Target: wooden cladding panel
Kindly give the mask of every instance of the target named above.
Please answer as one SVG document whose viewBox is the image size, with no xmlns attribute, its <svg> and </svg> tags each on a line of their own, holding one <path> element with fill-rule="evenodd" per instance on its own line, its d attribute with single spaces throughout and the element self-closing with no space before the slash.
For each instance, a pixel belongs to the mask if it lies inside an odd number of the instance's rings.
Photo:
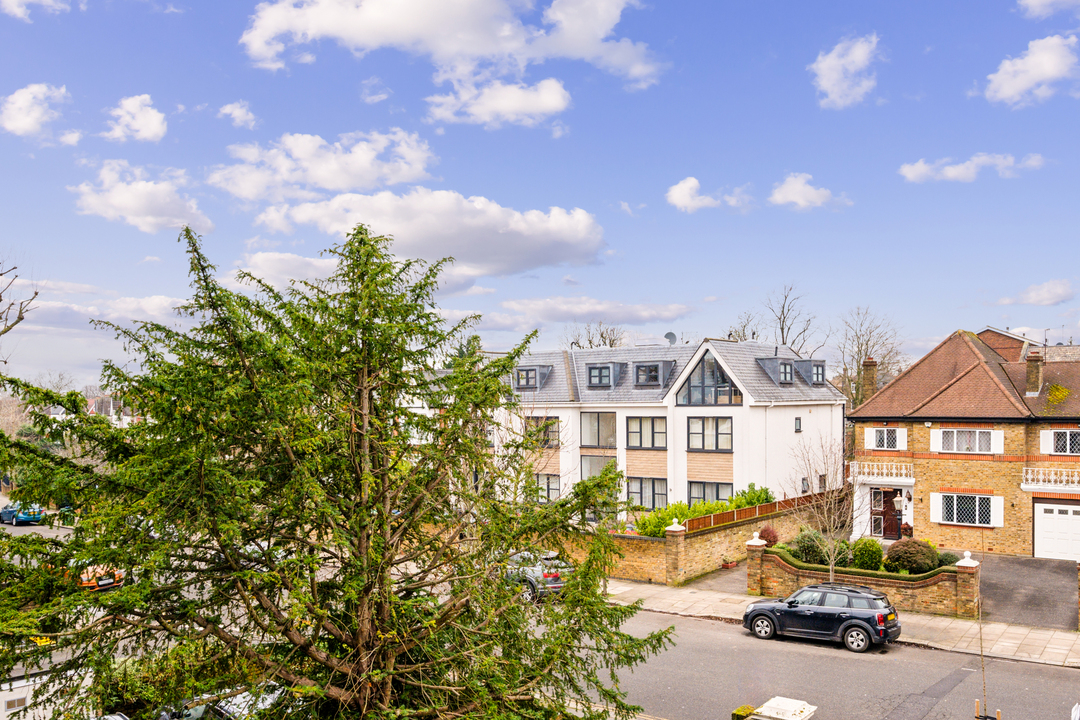
<svg viewBox="0 0 1080 720">
<path fill-rule="evenodd" d="M 667 451 L 636 450 L 626 450 L 626 477 L 667 478 Z"/>
<path fill-rule="evenodd" d="M 535 473 L 561 474 L 560 463 L 560 450 L 556 448 L 537 450 L 532 459 L 533 468 Z"/>
<path fill-rule="evenodd" d="M 687 469 L 686 476 L 689 481 L 723 482 L 733 482 L 733 455 L 729 453 L 688 452 L 686 456 L 687 460 Z"/>
</svg>

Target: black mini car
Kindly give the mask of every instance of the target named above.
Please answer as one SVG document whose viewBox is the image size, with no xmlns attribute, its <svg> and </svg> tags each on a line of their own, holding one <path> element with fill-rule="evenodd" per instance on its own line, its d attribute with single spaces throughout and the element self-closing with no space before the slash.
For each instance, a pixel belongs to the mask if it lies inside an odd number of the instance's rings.
<svg viewBox="0 0 1080 720">
<path fill-rule="evenodd" d="M 787 599 L 761 600 L 749 604 L 744 612 L 743 626 L 760 638 L 767 639 L 777 634 L 842 641 L 848 649 L 854 652 L 865 652 L 871 645 L 894 641 L 900 636 L 901 626 L 895 609 L 884 594 L 868 587 L 835 583 L 824 583 L 802 587 Z"/>
</svg>

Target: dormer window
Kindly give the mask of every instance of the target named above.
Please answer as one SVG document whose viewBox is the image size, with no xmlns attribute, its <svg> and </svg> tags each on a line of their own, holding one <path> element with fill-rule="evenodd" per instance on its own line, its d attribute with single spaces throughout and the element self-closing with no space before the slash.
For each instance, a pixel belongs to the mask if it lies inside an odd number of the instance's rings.
<svg viewBox="0 0 1080 720">
<path fill-rule="evenodd" d="M 610 365 L 588 366 L 588 385 L 594 387 L 611 387 L 611 369 Z"/>
<path fill-rule="evenodd" d="M 534 368 L 521 368 L 516 371 L 516 385 L 519 390 L 533 390 L 537 389 L 537 370 Z"/>
<path fill-rule="evenodd" d="M 635 369 L 635 385 L 660 385 L 660 368 L 659 364 L 638 364 Z"/>
<path fill-rule="evenodd" d="M 813 384 L 825 384 L 825 366 L 822 364 L 813 364 Z"/>
<path fill-rule="evenodd" d="M 779 365 L 779 373 L 780 383 L 793 383 L 793 365 L 789 362 L 781 362 Z"/>
</svg>

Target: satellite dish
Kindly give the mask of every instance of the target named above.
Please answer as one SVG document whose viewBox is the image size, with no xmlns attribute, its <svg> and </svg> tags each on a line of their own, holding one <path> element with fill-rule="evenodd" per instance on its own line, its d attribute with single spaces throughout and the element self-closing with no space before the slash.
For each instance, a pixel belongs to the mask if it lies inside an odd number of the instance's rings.
<svg viewBox="0 0 1080 720">
<path fill-rule="evenodd" d="M 674 345 L 677 341 L 677 337 L 674 332 L 667 332 L 663 337 L 668 341 L 670 345 Z"/>
</svg>

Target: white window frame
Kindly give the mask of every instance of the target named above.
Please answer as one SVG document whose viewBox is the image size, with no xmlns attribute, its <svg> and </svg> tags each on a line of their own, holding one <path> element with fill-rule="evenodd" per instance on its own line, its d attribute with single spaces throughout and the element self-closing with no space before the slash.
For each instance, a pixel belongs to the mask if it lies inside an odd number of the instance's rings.
<svg viewBox="0 0 1080 720">
<path fill-rule="evenodd" d="M 866 450 L 907 451 L 907 429 L 896 427 L 868 427 L 865 431 L 864 440 Z M 894 447 L 889 447 L 889 441 L 890 433 L 893 439 Z"/>
<path fill-rule="evenodd" d="M 954 525 L 964 527 L 987 528 L 1004 527 L 1004 497 L 996 495 L 989 495 L 973 493 L 930 493 L 930 522 L 946 525 Z M 957 498 L 975 498 L 976 508 L 976 522 L 972 523 L 957 522 L 958 503 Z M 989 522 L 978 522 L 985 506 L 989 512 Z"/>
<path fill-rule="evenodd" d="M 1056 429 L 1051 431 L 1052 437 L 1051 454 L 1062 455 L 1080 455 L 1080 429 L 1075 430 L 1069 429 Z M 1063 450 L 1058 450 L 1059 435 L 1061 437 Z M 1076 448 L 1075 452 L 1072 448 Z"/>
</svg>

